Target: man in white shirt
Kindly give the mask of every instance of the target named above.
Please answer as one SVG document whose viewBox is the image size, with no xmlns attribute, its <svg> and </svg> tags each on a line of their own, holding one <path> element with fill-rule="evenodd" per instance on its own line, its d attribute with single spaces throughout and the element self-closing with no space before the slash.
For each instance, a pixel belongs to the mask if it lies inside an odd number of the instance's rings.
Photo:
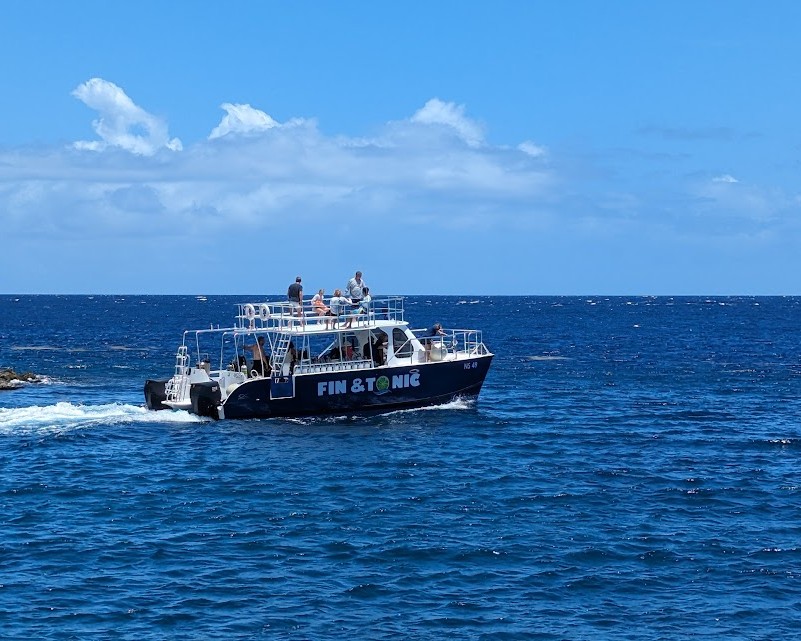
<svg viewBox="0 0 801 641">
<path fill-rule="evenodd" d="M 363 289 L 366 284 L 362 279 L 362 271 L 355 271 L 355 277 L 349 280 L 346 286 L 346 293 L 354 304 L 357 304 L 363 297 Z"/>
</svg>

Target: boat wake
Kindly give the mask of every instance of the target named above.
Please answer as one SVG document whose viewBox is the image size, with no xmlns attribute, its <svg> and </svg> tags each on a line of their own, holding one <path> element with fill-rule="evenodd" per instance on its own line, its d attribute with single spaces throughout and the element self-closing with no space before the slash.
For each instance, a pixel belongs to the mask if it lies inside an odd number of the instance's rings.
<svg viewBox="0 0 801 641">
<path fill-rule="evenodd" d="M 300 425 L 354 423 L 376 425 L 380 423 L 375 412 L 368 412 L 359 414 L 350 414 L 287 418 L 280 419 L 288 423 Z M 387 417 L 398 417 L 423 412 L 438 411 L 469 410 L 475 408 L 475 399 L 465 399 L 459 398 L 444 404 L 420 407 L 416 407 L 380 412 L 380 416 Z"/>
<path fill-rule="evenodd" d="M 468 399 L 458 398 L 443 404 L 397 410 L 387 413 L 390 414 L 402 414 L 422 412 L 432 411 L 453 410 L 467 410 L 475 408 L 475 399 Z"/>
<path fill-rule="evenodd" d="M 101 405 L 83 405 L 66 402 L 60 402 L 54 405 L 11 408 L 0 408 L 0 435 L 40 434 L 59 433 L 100 425 L 140 423 L 190 423 L 203 422 L 202 418 L 187 412 L 155 411 L 139 406 L 118 403 Z"/>
</svg>

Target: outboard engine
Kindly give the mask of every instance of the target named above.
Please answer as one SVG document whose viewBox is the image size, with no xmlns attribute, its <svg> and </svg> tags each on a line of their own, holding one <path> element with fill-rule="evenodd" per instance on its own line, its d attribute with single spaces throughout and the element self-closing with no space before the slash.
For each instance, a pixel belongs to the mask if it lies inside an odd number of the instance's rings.
<svg viewBox="0 0 801 641">
<path fill-rule="evenodd" d="M 218 382 L 214 381 L 193 383 L 190 388 L 190 398 L 192 406 L 192 412 L 200 416 L 206 416 L 217 420 L 219 419 L 218 406 L 221 401 L 221 390 Z"/>
<path fill-rule="evenodd" d="M 159 410 L 170 409 L 170 407 L 162 403 L 167 399 L 166 388 L 167 380 L 146 380 L 144 388 L 144 394 L 147 408 L 153 410 Z"/>
</svg>

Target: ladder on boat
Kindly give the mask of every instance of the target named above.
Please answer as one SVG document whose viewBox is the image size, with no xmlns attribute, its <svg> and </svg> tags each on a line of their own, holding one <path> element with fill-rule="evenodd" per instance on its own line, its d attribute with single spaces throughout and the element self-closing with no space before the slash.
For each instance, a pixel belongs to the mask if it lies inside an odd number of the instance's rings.
<svg viewBox="0 0 801 641">
<path fill-rule="evenodd" d="M 189 364 L 189 355 L 187 346 L 181 345 L 178 349 L 176 356 L 174 375 L 166 384 L 165 389 L 167 400 L 171 402 L 176 402 L 183 397 L 188 379 L 187 373 Z"/>
<path fill-rule="evenodd" d="M 282 333 L 278 335 L 274 348 L 273 346 L 272 365 L 272 376 L 281 376 L 283 372 L 284 361 L 289 350 L 289 345 L 291 341 L 290 335 L 286 333 Z"/>
<path fill-rule="evenodd" d="M 294 377 L 291 372 L 291 365 L 289 366 L 290 371 L 285 375 L 285 362 L 291 340 L 289 333 L 280 333 L 273 348 L 270 388 L 270 395 L 271 399 L 278 399 L 293 398 L 295 394 Z"/>
</svg>

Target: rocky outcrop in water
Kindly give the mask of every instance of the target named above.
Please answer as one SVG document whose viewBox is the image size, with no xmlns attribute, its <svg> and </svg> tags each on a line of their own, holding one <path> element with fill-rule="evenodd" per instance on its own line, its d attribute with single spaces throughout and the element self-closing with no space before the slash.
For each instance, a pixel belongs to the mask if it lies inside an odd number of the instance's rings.
<svg viewBox="0 0 801 641">
<path fill-rule="evenodd" d="M 9 368 L 0 368 L 0 390 L 6 390 L 15 389 L 21 386 L 26 382 L 40 382 L 40 378 L 35 374 L 28 372 L 21 372 L 19 373 Z"/>
</svg>

